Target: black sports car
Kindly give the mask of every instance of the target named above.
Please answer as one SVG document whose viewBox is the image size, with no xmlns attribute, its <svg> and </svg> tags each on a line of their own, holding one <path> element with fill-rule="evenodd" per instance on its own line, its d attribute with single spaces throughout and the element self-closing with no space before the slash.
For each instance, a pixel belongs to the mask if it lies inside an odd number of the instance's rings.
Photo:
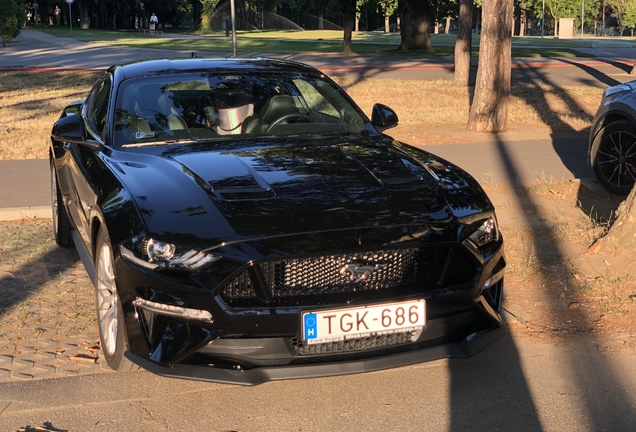
<svg viewBox="0 0 636 432">
<path fill-rule="evenodd" d="M 336 83 L 314 68 L 298 63 L 266 59 L 192 59 L 146 61 L 110 67 L 98 80 L 86 100 L 69 105 L 52 128 L 51 169 L 55 241 L 63 247 L 75 244 L 96 288 L 97 315 L 104 357 L 114 370 L 130 369 L 135 364 L 161 375 L 254 385 L 268 380 L 354 373 L 404 365 L 444 357 L 471 356 L 503 334 L 500 310 L 505 262 L 494 208 L 478 183 L 467 172 L 429 153 L 393 140 L 381 131 L 398 123 L 396 112 L 381 104 L 374 105 L 371 122 Z"/>
<path fill-rule="evenodd" d="M 588 160 L 599 183 L 612 192 L 623 195 L 627 195 L 635 185 L 636 179 L 636 80 L 607 88 L 592 124 L 589 141 Z"/>
</svg>

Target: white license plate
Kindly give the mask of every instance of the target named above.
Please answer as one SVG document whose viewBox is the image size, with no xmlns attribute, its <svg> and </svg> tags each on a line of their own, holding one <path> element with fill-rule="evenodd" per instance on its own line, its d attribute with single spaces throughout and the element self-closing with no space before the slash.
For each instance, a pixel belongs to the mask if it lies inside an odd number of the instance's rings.
<svg viewBox="0 0 636 432">
<path fill-rule="evenodd" d="M 415 331 L 423 328 L 426 324 L 425 300 L 382 304 L 373 306 L 348 308 L 311 312 L 304 312 L 302 316 L 303 338 L 308 344 L 322 343 L 387 334 Z"/>
</svg>

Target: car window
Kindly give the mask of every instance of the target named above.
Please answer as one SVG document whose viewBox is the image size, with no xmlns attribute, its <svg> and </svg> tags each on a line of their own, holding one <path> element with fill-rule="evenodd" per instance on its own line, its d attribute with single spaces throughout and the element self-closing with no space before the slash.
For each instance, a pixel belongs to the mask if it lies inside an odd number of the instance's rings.
<svg viewBox="0 0 636 432">
<path fill-rule="evenodd" d="M 309 109 L 328 115 L 336 117 L 339 116 L 338 111 L 327 100 L 323 95 L 318 92 L 317 88 L 306 81 L 295 79 L 294 83 L 300 92 Z"/>
<path fill-rule="evenodd" d="M 349 134 L 366 133 L 368 122 L 358 107 L 352 104 L 343 95 L 343 90 L 320 75 L 293 73 L 242 71 L 227 73 L 192 74 L 188 73 L 127 79 L 119 86 L 115 108 L 115 127 L 114 136 L 115 146 L 120 148 L 214 140 L 223 141 L 230 137 L 237 139 L 259 136 L 283 136 Z"/>
<path fill-rule="evenodd" d="M 105 75 L 96 83 L 88 97 L 86 103 L 86 119 L 90 128 L 100 138 L 104 139 L 105 130 L 105 126 L 107 123 L 108 109 L 110 97 L 110 91 L 112 87 L 111 75 Z"/>
</svg>

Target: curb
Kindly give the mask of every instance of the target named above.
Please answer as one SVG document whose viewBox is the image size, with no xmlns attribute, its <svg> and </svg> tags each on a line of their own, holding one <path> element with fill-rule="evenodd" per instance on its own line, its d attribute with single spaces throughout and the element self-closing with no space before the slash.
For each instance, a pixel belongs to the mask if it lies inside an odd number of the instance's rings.
<svg viewBox="0 0 636 432">
<path fill-rule="evenodd" d="M 8 208 L 0 209 L 0 221 L 11 221 L 20 220 L 26 218 L 48 219 L 52 219 L 52 211 L 50 206 L 37 206 L 33 207 L 24 207 Z"/>
</svg>

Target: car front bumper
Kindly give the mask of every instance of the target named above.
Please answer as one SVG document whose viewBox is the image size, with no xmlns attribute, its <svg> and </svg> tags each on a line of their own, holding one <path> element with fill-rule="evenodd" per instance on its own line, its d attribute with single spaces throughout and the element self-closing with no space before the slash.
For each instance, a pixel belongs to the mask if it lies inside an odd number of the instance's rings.
<svg viewBox="0 0 636 432">
<path fill-rule="evenodd" d="M 493 343 L 505 334 L 506 328 L 502 326 L 493 328 L 482 333 L 469 341 L 447 344 L 385 356 L 359 360 L 320 364 L 285 366 L 269 366 L 246 370 L 238 368 L 219 368 L 181 364 L 170 366 L 161 365 L 128 351 L 125 354 L 127 358 L 149 371 L 161 376 L 243 385 L 256 385 L 271 381 L 343 375 L 376 371 L 410 365 L 445 358 L 463 358 L 473 356 Z"/>
</svg>

